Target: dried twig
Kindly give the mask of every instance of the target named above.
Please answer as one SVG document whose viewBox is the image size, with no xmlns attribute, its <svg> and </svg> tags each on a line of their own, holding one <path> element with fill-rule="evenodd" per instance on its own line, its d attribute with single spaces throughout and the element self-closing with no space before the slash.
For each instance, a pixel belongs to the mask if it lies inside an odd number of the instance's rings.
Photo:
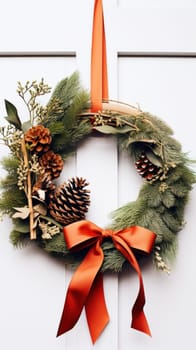
<svg viewBox="0 0 196 350">
<path fill-rule="evenodd" d="M 28 202 L 29 212 L 30 230 L 30 238 L 31 240 L 36 239 L 36 231 L 34 227 L 34 222 L 32 197 L 32 193 L 31 178 L 31 173 L 29 167 L 28 156 L 26 147 L 25 143 L 25 139 L 23 138 L 21 142 L 21 148 L 24 159 L 24 164 L 27 168 L 28 169 L 27 174 L 27 184 L 25 192 L 26 192 Z"/>
</svg>

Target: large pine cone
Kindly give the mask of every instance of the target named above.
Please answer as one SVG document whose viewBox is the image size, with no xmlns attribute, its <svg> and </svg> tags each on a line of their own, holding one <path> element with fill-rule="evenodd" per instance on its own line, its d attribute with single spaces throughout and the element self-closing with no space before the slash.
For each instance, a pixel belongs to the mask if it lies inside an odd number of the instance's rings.
<svg viewBox="0 0 196 350">
<path fill-rule="evenodd" d="M 67 225 L 73 222 L 84 219 L 87 211 L 90 204 L 90 199 L 89 190 L 85 189 L 88 184 L 85 179 L 76 177 L 71 179 L 60 186 L 50 195 L 49 210 L 51 216 L 58 222 L 64 224 L 62 225 Z"/>
<path fill-rule="evenodd" d="M 50 179 L 54 179 L 59 177 L 61 172 L 63 168 L 63 160 L 59 154 L 57 154 L 50 150 L 42 155 L 39 159 L 39 162 L 45 173 Z"/>
<path fill-rule="evenodd" d="M 49 150 L 52 139 L 50 132 L 50 130 L 42 125 L 36 125 L 38 126 L 34 126 L 27 131 L 24 136 L 25 140 L 25 141 L 29 146 L 30 151 L 33 151 L 39 154 L 42 153 L 46 152 Z"/>
</svg>

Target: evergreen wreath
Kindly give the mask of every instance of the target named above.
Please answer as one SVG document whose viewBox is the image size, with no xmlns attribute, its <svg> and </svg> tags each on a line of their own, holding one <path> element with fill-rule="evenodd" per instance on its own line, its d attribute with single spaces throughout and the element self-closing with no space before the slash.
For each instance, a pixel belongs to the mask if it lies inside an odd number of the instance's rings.
<svg viewBox="0 0 196 350">
<path fill-rule="evenodd" d="M 17 92 L 26 105 L 29 112 L 29 120 L 22 124 L 16 107 L 11 103 L 5 100 L 7 126 L 0 128 L 1 138 L 5 145 L 9 147 L 10 154 L 2 160 L 2 167 L 7 171 L 7 175 L 1 182 L 0 210 L 2 214 L 8 214 L 13 222 L 13 229 L 9 237 L 14 246 L 22 246 L 29 242 L 34 241 L 45 251 L 58 257 L 63 257 L 67 266 L 75 267 L 79 264 L 86 252 L 69 253 L 62 232 L 63 226 L 84 219 L 90 204 L 90 193 L 87 180 L 78 177 L 70 179 L 60 186 L 55 183 L 62 170 L 64 162 L 76 149 L 84 139 L 94 132 L 116 136 L 120 148 L 126 150 L 135 163 L 135 168 L 145 181 L 136 200 L 125 205 L 115 211 L 112 215 L 112 222 L 109 228 L 119 230 L 135 225 L 144 227 L 156 233 L 156 240 L 152 254 L 156 266 L 161 270 L 169 272 L 168 262 L 175 255 L 177 243 L 177 233 L 184 227 L 184 211 L 191 189 L 196 181 L 196 177 L 193 171 L 189 166 L 191 162 L 186 155 L 182 152 L 180 143 L 173 138 L 173 133 L 170 127 L 157 117 L 136 108 L 132 108 L 133 113 L 120 113 L 113 111 L 102 111 L 93 114 L 89 112 L 89 95 L 80 85 L 78 72 L 61 81 L 54 90 L 48 104 L 44 107 L 37 102 L 39 96 L 50 93 L 51 89 L 43 80 L 28 82 L 23 86 L 19 81 Z M 104 262 L 101 270 L 121 271 L 125 262 L 124 256 L 114 248 L 113 243 L 105 240 L 102 245 L 104 253 Z"/>
</svg>

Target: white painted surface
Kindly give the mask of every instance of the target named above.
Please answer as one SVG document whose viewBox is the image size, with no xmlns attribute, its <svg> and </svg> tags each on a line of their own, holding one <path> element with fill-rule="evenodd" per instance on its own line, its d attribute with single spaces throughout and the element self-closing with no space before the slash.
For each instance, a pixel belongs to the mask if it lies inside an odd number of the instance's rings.
<svg viewBox="0 0 196 350">
<path fill-rule="evenodd" d="M 196 208 L 196 192 L 194 188 L 187 208 L 185 218 L 187 222 L 186 227 L 179 233 L 179 248 L 178 255 L 170 277 L 154 270 L 153 266 L 142 267 L 147 299 L 146 310 L 151 327 L 153 337 L 151 339 L 136 332 L 127 330 L 130 316 L 126 309 L 136 294 L 137 277 L 128 275 L 119 278 L 119 317 L 120 321 L 119 328 L 119 348 L 125 350 L 129 349 L 129 345 L 138 350 L 149 349 L 169 349 L 174 348 L 182 350 L 189 344 L 195 344 L 194 333 L 196 302 L 194 295 L 196 288 L 194 277 L 196 270 L 196 266 L 194 262 L 194 246 L 195 238 L 194 215 Z M 162 59 L 152 58 L 120 58 L 118 62 L 119 76 L 119 99 L 126 102 L 139 103 L 142 109 L 158 115 L 174 129 L 176 138 L 182 143 L 184 152 L 189 152 L 190 159 L 196 159 L 194 124 L 195 113 L 194 109 L 196 72 L 196 59 L 182 59 L 166 58 Z M 139 185 L 131 173 L 130 184 L 136 184 L 136 188 L 131 188 L 127 196 L 132 199 L 136 198 Z M 123 171 L 124 165 L 122 160 L 120 171 L 120 176 L 125 176 Z M 125 194 L 121 197 L 120 204 L 127 198 Z"/>
<path fill-rule="evenodd" d="M 65 291 L 72 274 L 65 270 L 63 265 L 35 248 L 13 249 L 8 238 L 11 225 L 7 219 L 0 225 L 0 278 L 1 282 L 0 297 L 0 348 L 6 350 L 14 348 L 22 350 L 40 349 L 99 350 L 127 350 L 131 348 L 138 350 L 148 349 L 152 350 L 173 349 L 184 350 L 188 345 L 194 348 L 195 342 L 194 332 L 196 305 L 195 299 L 196 285 L 194 279 L 196 268 L 194 261 L 195 249 L 194 215 L 196 208 L 196 191 L 193 190 L 186 212 L 187 225 L 179 236 L 179 253 L 170 277 L 156 271 L 151 264 L 142 268 L 147 300 L 146 311 L 153 335 L 151 338 L 130 329 L 130 312 L 137 290 L 137 276 L 126 274 L 118 278 L 112 275 L 105 276 L 104 283 L 106 298 L 111 320 L 109 325 L 95 345 L 91 344 L 86 322 L 83 314 L 76 327 L 66 335 L 56 339 L 55 336 L 64 301 Z M 110 97 L 134 104 L 139 103 L 142 109 L 155 113 L 173 127 L 177 139 L 182 142 L 184 151 L 189 152 L 191 157 L 196 159 L 194 127 L 195 123 L 195 102 L 196 58 L 117 58 L 117 51 L 139 52 L 194 52 L 196 28 L 191 1 L 156 2 L 159 6 L 155 9 L 151 0 L 147 9 L 143 1 L 108 0 L 104 2 L 107 39 Z M 1 51 L 53 51 L 76 51 L 77 58 L 0 58 L 0 125 L 5 114 L 3 99 L 8 99 L 18 106 L 25 120 L 25 112 L 15 93 L 16 82 L 44 77 L 47 82 L 53 86 L 62 78 L 77 69 L 81 72 L 81 77 L 85 86 L 89 88 L 89 73 L 93 0 L 52 2 L 35 0 L 31 8 L 24 0 L 15 1 L 8 0 L 2 6 L 0 26 L 1 32 Z M 63 172 L 62 180 L 75 175 L 84 176 L 91 182 L 92 204 L 88 218 L 101 226 L 107 225 L 109 219 L 108 214 L 117 207 L 136 197 L 142 182 L 125 154 L 118 156 L 114 140 L 109 138 L 91 138 L 78 152 L 76 158 L 69 161 Z M 5 149 L 1 147 L 0 152 L 4 155 Z"/>
<path fill-rule="evenodd" d="M 0 224 L 0 255 L 1 259 L 0 268 L 1 287 L 0 292 L 0 327 L 1 331 L 0 344 L 1 349 L 9 350 L 15 347 L 17 349 L 27 349 L 32 350 L 36 348 L 44 348 L 53 349 L 57 346 L 60 350 L 65 348 L 65 340 L 61 337 L 56 340 L 56 333 L 62 309 L 62 303 L 64 299 L 65 291 L 65 270 L 63 264 L 50 257 L 39 249 L 28 247 L 24 249 L 14 249 L 9 242 L 9 233 L 11 230 L 11 222 L 7 219 Z M 72 73 L 76 68 L 76 59 L 45 58 L 35 59 L 14 58 L 4 59 L 0 58 L 0 75 L 4 78 L 0 86 L 0 111 L 1 115 L 0 124 L 4 125 L 3 115 L 5 115 L 4 102 L 4 98 L 13 102 L 17 107 L 22 119 L 25 120 L 25 116 L 27 112 L 16 93 L 16 84 L 18 80 L 25 82 L 28 80 L 40 79 L 43 77 L 52 87 L 62 78 Z M 0 145 L 0 152 L 2 158 L 7 152 L 6 146 Z M 72 162 L 69 162 L 68 168 L 72 168 Z M 48 97 L 44 99 L 47 101 Z"/>
</svg>

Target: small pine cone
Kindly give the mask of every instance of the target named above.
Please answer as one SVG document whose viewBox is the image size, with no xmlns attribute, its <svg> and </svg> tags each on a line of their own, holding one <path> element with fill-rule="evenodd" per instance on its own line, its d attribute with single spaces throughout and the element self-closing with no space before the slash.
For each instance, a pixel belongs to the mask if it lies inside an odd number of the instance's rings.
<svg viewBox="0 0 196 350">
<path fill-rule="evenodd" d="M 162 168 L 155 165 L 149 160 L 144 152 L 142 152 L 142 153 L 138 159 L 135 163 L 135 166 L 139 174 L 140 175 L 146 180 L 149 182 L 153 182 L 160 178 L 163 172 L 163 170 Z"/>
<path fill-rule="evenodd" d="M 32 151 L 38 153 L 38 154 L 46 152 L 49 150 L 52 139 L 50 132 L 50 130 L 42 125 L 32 126 L 25 134 L 24 137 L 25 137 L 25 141 L 28 145 L 31 152 Z"/>
<path fill-rule="evenodd" d="M 58 222 L 67 225 L 73 222 L 84 219 L 87 211 L 90 204 L 90 194 L 89 196 L 90 191 L 84 188 L 89 185 L 85 179 L 76 177 L 69 180 L 57 188 L 50 197 L 49 208 L 50 215 Z"/>
<path fill-rule="evenodd" d="M 44 201 L 47 199 L 46 194 L 50 193 L 54 191 L 56 187 L 54 183 L 51 181 L 51 177 L 46 173 L 42 174 L 38 177 L 38 178 L 32 189 L 32 194 L 34 198 L 40 199 Z"/>
<path fill-rule="evenodd" d="M 51 179 L 54 179 L 59 177 L 61 172 L 63 168 L 63 160 L 59 154 L 57 154 L 50 150 L 42 155 L 39 159 L 40 166 L 44 169 L 45 174 Z"/>
</svg>

